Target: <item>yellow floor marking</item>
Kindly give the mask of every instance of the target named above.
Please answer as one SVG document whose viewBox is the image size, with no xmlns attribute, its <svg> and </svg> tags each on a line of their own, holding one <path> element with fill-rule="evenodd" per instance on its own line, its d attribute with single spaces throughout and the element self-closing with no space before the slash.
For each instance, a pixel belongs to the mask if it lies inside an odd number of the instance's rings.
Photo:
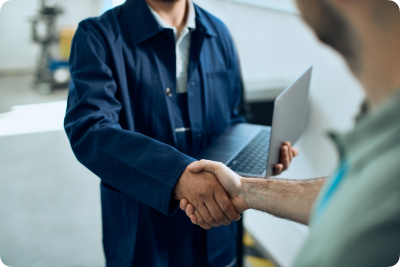
<svg viewBox="0 0 400 267">
<path fill-rule="evenodd" d="M 243 237 L 243 244 L 248 247 L 253 247 L 255 243 L 254 241 L 248 233 L 245 233 Z"/>
<path fill-rule="evenodd" d="M 269 261 L 264 259 L 258 258 L 251 256 L 247 256 L 245 257 L 246 261 L 250 263 L 252 267 L 274 267 L 276 266 Z"/>
</svg>

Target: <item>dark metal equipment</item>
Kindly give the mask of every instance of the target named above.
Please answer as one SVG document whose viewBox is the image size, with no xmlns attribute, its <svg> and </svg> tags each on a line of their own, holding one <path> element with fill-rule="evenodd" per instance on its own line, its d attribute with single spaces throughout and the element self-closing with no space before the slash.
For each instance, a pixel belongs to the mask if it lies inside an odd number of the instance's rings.
<svg viewBox="0 0 400 267">
<path fill-rule="evenodd" d="M 31 20 L 32 40 L 40 46 L 40 50 L 35 72 L 35 75 L 33 85 L 40 93 L 44 94 L 49 93 L 55 88 L 62 86 L 64 86 L 69 83 L 68 63 L 67 61 L 57 60 L 57 52 L 59 39 L 59 35 L 57 29 L 56 22 L 59 16 L 63 14 L 63 10 L 55 1 L 41 0 L 41 7 L 36 16 Z M 57 71 L 65 73 L 63 74 L 57 73 Z M 61 78 L 57 78 L 57 76 L 61 76 Z"/>
</svg>

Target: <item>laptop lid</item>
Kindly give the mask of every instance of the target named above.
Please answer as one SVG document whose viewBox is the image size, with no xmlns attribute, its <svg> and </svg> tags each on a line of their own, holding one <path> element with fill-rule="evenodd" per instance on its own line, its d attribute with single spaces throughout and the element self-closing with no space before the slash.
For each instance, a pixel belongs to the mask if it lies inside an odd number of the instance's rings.
<svg viewBox="0 0 400 267">
<path fill-rule="evenodd" d="M 288 141 L 294 144 L 300 137 L 305 129 L 308 106 L 308 99 L 310 83 L 313 66 L 310 66 L 304 73 L 277 97 L 274 103 L 274 107 L 272 125 L 267 166 L 267 175 L 271 175 L 273 172 L 274 166 L 279 163 L 280 153 L 281 148 L 284 142 Z"/>
</svg>

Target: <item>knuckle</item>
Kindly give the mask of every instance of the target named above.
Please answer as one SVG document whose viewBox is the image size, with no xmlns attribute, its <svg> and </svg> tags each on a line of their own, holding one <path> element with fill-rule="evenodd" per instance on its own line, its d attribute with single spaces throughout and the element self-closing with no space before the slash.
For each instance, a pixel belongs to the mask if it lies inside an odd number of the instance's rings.
<svg viewBox="0 0 400 267">
<path fill-rule="evenodd" d="M 220 208 L 224 213 L 229 211 L 231 206 L 230 203 L 230 201 L 228 197 L 226 196 L 222 196 L 221 199 L 222 197 L 221 201 L 222 200 L 220 204 L 219 203 L 220 207 Z"/>
<path fill-rule="evenodd" d="M 214 221 L 212 217 L 206 217 L 208 218 L 204 218 L 205 222 L 209 224 L 212 224 Z"/>
<path fill-rule="evenodd" d="M 230 205 L 227 203 L 222 203 L 220 207 L 223 212 L 228 212 L 230 209 Z"/>
<path fill-rule="evenodd" d="M 207 195 L 206 189 L 205 191 L 203 188 L 197 190 L 197 195 L 201 198 L 205 198 Z"/>
<path fill-rule="evenodd" d="M 221 214 L 217 214 L 216 216 L 215 214 L 215 220 L 218 221 L 222 221 L 226 218 Z"/>
<path fill-rule="evenodd" d="M 196 216 L 197 220 L 197 223 L 201 225 L 204 224 L 204 220 L 200 217 Z"/>
</svg>

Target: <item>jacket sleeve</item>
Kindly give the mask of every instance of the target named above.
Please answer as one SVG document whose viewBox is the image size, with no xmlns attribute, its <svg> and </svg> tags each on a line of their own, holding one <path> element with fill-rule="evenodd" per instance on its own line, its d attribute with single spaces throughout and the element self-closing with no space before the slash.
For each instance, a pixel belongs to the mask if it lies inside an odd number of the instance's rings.
<svg viewBox="0 0 400 267">
<path fill-rule="evenodd" d="M 179 203 L 172 198 L 173 188 L 188 165 L 196 160 L 183 154 L 172 147 L 141 134 L 123 129 L 119 123 L 119 116 L 122 106 L 116 97 L 118 89 L 110 67 L 111 57 L 104 40 L 98 32 L 84 27 L 81 23 L 74 38 L 70 61 L 71 82 L 67 109 L 64 124 L 73 152 L 79 161 L 104 181 L 117 189 L 143 203 L 165 214 L 170 215 L 175 211 Z"/>
</svg>

